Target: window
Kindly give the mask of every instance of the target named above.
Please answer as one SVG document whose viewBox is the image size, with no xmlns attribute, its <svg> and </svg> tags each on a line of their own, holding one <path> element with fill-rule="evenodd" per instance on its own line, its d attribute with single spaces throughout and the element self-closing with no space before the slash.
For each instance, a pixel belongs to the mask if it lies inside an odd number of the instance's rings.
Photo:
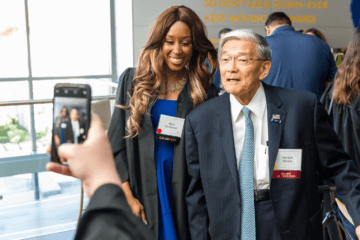
<svg viewBox="0 0 360 240">
<path fill-rule="evenodd" d="M 45 151 L 51 140 L 52 111 L 53 107 L 51 101 L 55 84 L 59 82 L 86 83 L 92 87 L 92 97 L 114 95 L 118 77 L 125 68 L 132 66 L 132 1 L 68 0 L 13 0 L 11 1 L 0 1 L 0 176 L 0 214 L 5 217 L 0 218 L 0 239 L 33 238 L 42 235 L 48 235 L 59 231 L 68 232 L 75 229 L 79 212 L 80 194 L 80 180 L 45 171 L 45 164 L 50 160 Z M 41 104 L 25 104 L 26 100 L 41 101 Z M 85 195 L 84 208 L 89 201 Z M 119 15 L 122 20 L 116 20 Z M 117 15 L 114 13 L 117 6 Z M 125 32 L 127 37 L 123 37 Z"/>
</svg>

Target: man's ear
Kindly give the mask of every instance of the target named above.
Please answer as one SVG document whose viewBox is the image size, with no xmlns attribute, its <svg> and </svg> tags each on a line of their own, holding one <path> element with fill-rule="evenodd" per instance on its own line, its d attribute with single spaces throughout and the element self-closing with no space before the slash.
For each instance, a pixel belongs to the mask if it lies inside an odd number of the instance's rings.
<svg viewBox="0 0 360 240">
<path fill-rule="evenodd" d="M 262 72 L 260 75 L 260 80 L 261 80 L 265 79 L 268 75 L 271 67 L 271 62 L 269 61 L 264 61 L 261 68 Z"/>
<path fill-rule="evenodd" d="M 271 30 L 269 26 L 265 26 L 266 34 L 268 36 L 270 36 L 272 31 Z"/>
</svg>

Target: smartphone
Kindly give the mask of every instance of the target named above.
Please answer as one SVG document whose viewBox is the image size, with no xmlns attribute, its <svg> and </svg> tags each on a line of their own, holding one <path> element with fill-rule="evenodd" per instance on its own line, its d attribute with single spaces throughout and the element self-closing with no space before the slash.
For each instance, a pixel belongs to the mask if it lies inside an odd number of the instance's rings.
<svg viewBox="0 0 360 240">
<path fill-rule="evenodd" d="M 66 143 L 74 143 L 76 144 L 84 142 L 86 140 L 90 124 L 91 104 L 91 87 L 86 84 L 77 84 L 59 83 L 55 85 L 53 103 L 53 124 L 52 137 L 51 160 L 53 162 L 61 163 L 57 150 L 60 145 Z"/>
</svg>

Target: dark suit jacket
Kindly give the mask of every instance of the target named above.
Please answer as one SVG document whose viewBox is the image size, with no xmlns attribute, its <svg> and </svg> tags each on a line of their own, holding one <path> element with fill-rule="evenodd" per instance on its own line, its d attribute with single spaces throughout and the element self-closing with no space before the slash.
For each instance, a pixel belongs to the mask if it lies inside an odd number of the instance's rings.
<svg viewBox="0 0 360 240">
<path fill-rule="evenodd" d="M 64 130 L 64 139 L 65 143 L 74 143 L 74 135 L 72 125 L 70 117 L 68 122 L 66 122 L 66 127 Z M 78 137 L 78 143 L 84 142 L 87 139 L 83 137 L 86 136 L 86 129 L 85 131 L 86 126 L 86 122 L 81 120 L 79 120 L 79 128 L 82 129 L 80 128 L 84 129 L 84 133 L 80 133 L 80 134 Z M 61 139 L 61 127 L 60 127 L 58 128 L 57 129 L 57 134 Z"/>
<path fill-rule="evenodd" d="M 147 110 L 147 114 L 143 114 L 141 125 L 142 130 L 136 138 L 124 138 L 128 133 L 125 129 L 127 119 L 129 118 L 129 112 L 115 106 L 108 132 L 118 172 L 123 182 L 129 181 L 132 192 L 135 198 L 137 198 L 144 207 L 146 216 L 149 224 L 148 226 L 158 239 L 158 206 L 159 202 L 156 177 L 156 169 L 154 155 L 155 144 L 154 133 L 150 115 L 153 104 L 150 104 Z M 183 136 L 179 143 L 174 144 L 173 175 L 172 177 L 173 195 L 172 213 L 178 238 L 178 240 L 187 240 L 189 232 L 187 224 L 187 215 L 185 199 L 185 195 L 189 182 L 185 158 L 184 139 Z M 116 98 L 116 104 L 129 106 L 130 100 L 128 92 L 133 86 L 132 82 L 134 74 L 134 69 L 129 68 L 120 76 L 119 85 Z M 190 93 L 190 86 L 188 82 L 181 91 L 178 97 L 176 117 L 185 118 L 188 113 L 193 109 L 193 102 Z M 208 99 L 217 96 L 217 90 L 213 84 L 207 91 Z"/>
<path fill-rule="evenodd" d="M 141 220 L 134 215 L 128 205 L 122 190 L 117 186 L 112 184 L 108 184 L 102 186 L 96 190 L 84 214 L 81 219 L 75 236 L 75 240 L 99 240 L 103 239 L 110 240 L 155 240 L 155 238 L 149 230 L 145 226 Z"/>
<path fill-rule="evenodd" d="M 269 149 L 269 177 L 272 175 L 277 154 L 279 149 L 302 149 L 302 170 L 300 179 L 270 179 L 270 194 L 277 225 L 282 239 L 322 239 L 322 228 L 321 223 L 322 217 L 317 186 L 317 171 L 325 179 L 336 184 L 337 192 L 343 194 L 345 203 L 352 213 L 360 213 L 360 175 L 354 164 L 343 150 L 340 142 L 330 123 L 329 118 L 324 108 L 314 94 L 300 90 L 292 90 L 274 87 L 263 84 L 266 96 L 267 110 Z M 234 239 L 240 231 L 240 218 L 241 220 L 239 179 L 236 164 L 230 108 L 229 94 L 225 93 L 219 97 L 208 101 L 196 108 L 187 116 L 185 125 L 186 155 L 189 173 L 192 178 L 186 197 L 190 229 L 191 239 Z M 280 114 L 281 123 L 271 122 L 272 114 Z M 360 225 L 360 214 L 354 215 L 354 221 L 356 225 Z"/>
</svg>

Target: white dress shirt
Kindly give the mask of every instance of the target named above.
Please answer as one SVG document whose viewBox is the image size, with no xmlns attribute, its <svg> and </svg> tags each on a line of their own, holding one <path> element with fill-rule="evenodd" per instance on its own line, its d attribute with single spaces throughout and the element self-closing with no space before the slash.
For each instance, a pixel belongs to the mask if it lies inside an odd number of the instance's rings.
<svg viewBox="0 0 360 240">
<path fill-rule="evenodd" d="M 254 129 L 254 189 L 270 189 L 269 166 L 268 149 L 267 145 L 268 137 L 268 130 L 267 113 L 265 93 L 261 82 L 260 86 L 251 101 L 247 106 L 242 105 L 231 93 L 230 96 L 230 102 L 233 132 L 237 165 L 239 169 L 240 158 L 243 147 L 245 135 L 245 118 L 241 108 L 246 107 L 250 110 L 250 117 L 253 123 Z"/>
<path fill-rule="evenodd" d="M 79 122 L 78 120 L 74 121 L 75 120 L 71 120 L 72 128 L 72 129 L 74 133 L 74 137 L 77 136 L 75 137 L 79 137 L 80 133 L 80 129 Z"/>
</svg>

